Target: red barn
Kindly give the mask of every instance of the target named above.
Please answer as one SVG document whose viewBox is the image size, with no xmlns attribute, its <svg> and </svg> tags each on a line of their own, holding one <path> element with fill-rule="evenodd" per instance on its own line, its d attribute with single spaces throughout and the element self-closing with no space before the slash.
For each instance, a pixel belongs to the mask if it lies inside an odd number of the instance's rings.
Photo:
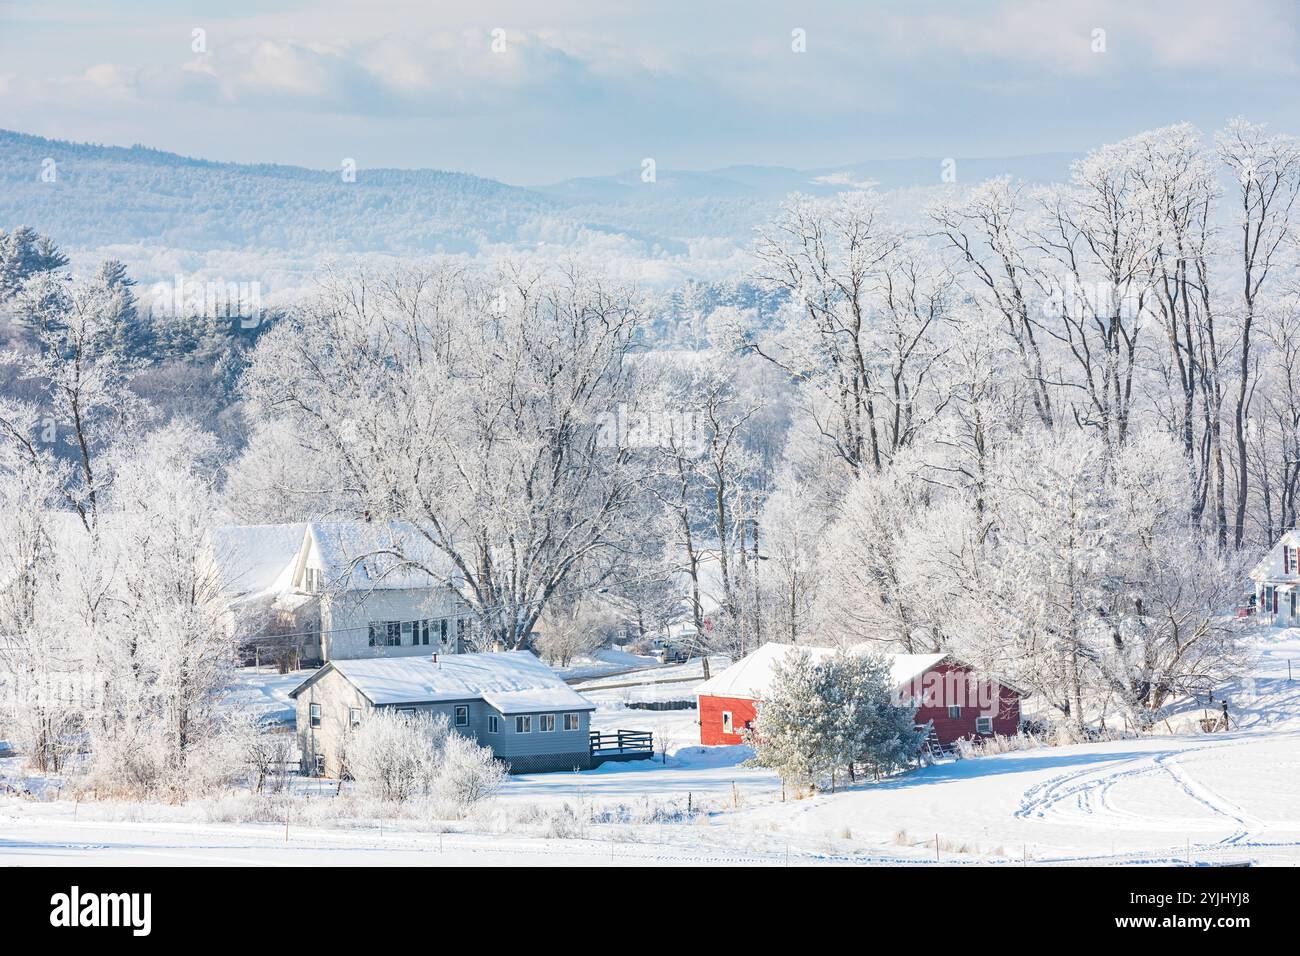
<svg viewBox="0 0 1300 956">
<path fill-rule="evenodd" d="M 970 667 L 943 654 L 915 655 L 892 655 L 891 677 L 900 700 L 910 700 L 917 705 L 916 724 L 931 722 L 941 743 L 948 745 L 959 739 L 1014 734 L 1019 728 L 1021 692 L 1001 682 L 976 675 Z M 765 695 L 775 664 L 796 646 L 769 642 L 698 687 L 701 744 L 709 745 L 742 744 L 744 731 L 757 717 L 757 708 Z M 834 649 L 803 647 L 815 660 L 831 656 Z"/>
</svg>

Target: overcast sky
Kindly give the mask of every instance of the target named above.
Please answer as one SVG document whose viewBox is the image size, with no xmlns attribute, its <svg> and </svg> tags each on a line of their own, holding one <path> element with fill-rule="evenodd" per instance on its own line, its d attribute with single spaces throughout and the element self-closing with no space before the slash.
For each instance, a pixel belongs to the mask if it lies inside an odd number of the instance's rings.
<svg viewBox="0 0 1300 956">
<path fill-rule="evenodd" d="M 145 145 L 207 158 L 336 168 L 345 156 L 361 165 L 457 169 L 525 185 L 630 169 L 652 156 L 661 168 L 706 169 L 740 162 L 818 168 L 874 158 L 995 156 L 1087 148 L 1149 127 L 1189 120 L 1209 130 L 1237 113 L 1300 134 L 1300 100 L 1297 96 L 1297 5 L 1289 1 L 1043 0 L 766 1 L 587 0 L 420 0 L 225 0 L 215 3 L 174 0 L 0 0 L 0 127 L 66 139 Z M 794 30 L 806 31 L 806 53 L 791 49 Z M 493 52 L 493 30 L 504 30 L 505 52 Z M 196 30 L 204 31 L 205 52 L 194 52 Z M 1094 52 L 1098 30 L 1104 30 L 1105 52 Z"/>
</svg>

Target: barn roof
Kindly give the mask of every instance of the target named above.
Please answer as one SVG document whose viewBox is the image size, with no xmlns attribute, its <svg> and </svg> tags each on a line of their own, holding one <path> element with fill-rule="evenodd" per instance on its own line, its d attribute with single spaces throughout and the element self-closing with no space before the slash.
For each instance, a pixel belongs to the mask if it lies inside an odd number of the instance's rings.
<svg viewBox="0 0 1300 956">
<path fill-rule="evenodd" d="M 696 693 L 702 695 L 762 699 L 770 685 L 775 666 L 792 650 L 806 651 L 816 663 L 837 653 L 834 648 L 800 646 L 775 642 L 768 642 L 698 687 Z M 886 656 L 891 664 L 891 680 L 895 688 L 901 687 L 932 668 L 949 655 L 943 654 L 898 654 Z M 856 653 L 870 651 L 869 645 L 861 644 L 848 649 Z"/>
<path fill-rule="evenodd" d="M 336 671 L 376 706 L 445 702 L 482 699 L 503 714 L 555 711 L 595 710 L 595 706 L 575 691 L 535 655 L 526 650 L 494 653 L 472 653 L 449 655 L 435 660 L 431 657 L 401 657 L 331 661 L 291 692 L 293 698 L 331 670 Z"/>
</svg>

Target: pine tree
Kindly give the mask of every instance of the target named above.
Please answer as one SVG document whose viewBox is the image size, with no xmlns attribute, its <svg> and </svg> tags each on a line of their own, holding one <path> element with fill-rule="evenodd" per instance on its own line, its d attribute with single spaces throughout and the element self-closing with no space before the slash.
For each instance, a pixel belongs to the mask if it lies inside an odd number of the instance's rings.
<svg viewBox="0 0 1300 956">
<path fill-rule="evenodd" d="M 824 674 L 806 650 L 793 650 L 775 665 L 768 695 L 759 708 L 757 719 L 747 735 L 747 740 L 755 750 L 755 762 L 776 771 L 784 782 L 798 786 L 817 786 L 832 770 L 836 756 L 835 748 L 829 745 L 833 734 L 832 717 L 829 713 Z"/>
</svg>

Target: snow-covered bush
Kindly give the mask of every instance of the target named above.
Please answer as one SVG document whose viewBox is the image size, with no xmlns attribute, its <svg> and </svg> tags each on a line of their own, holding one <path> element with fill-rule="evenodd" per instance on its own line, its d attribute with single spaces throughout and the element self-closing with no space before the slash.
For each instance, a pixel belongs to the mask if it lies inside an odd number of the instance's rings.
<svg viewBox="0 0 1300 956">
<path fill-rule="evenodd" d="M 375 710 L 353 730 L 345 744 L 344 763 L 348 774 L 356 781 L 362 793 L 377 800 L 397 802 L 426 798 L 443 809 L 458 814 L 496 793 L 506 777 L 505 768 L 488 749 L 451 730 L 446 715 L 408 715 L 389 710 Z"/>
<path fill-rule="evenodd" d="M 1032 734 L 1021 733 L 1013 735 L 996 735 L 984 738 L 960 738 L 954 744 L 957 754 L 964 759 L 1017 751 L 1038 749 L 1050 745 Z"/>
<path fill-rule="evenodd" d="M 445 714 L 432 718 L 425 714 L 409 715 L 382 708 L 372 712 L 352 732 L 345 744 L 345 767 L 365 794 L 386 801 L 403 801 L 431 793 L 437 777 L 444 742 L 450 731 Z"/>
<path fill-rule="evenodd" d="M 491 750 L 480 746 L 470 739 L 457 733 L 449 733 L 443 740 L 437 763 L 435 796 L 445 805 L 462 811 L 496 794 L 507 777 L 505 766 L 494 757 Z"/>
</svg>

